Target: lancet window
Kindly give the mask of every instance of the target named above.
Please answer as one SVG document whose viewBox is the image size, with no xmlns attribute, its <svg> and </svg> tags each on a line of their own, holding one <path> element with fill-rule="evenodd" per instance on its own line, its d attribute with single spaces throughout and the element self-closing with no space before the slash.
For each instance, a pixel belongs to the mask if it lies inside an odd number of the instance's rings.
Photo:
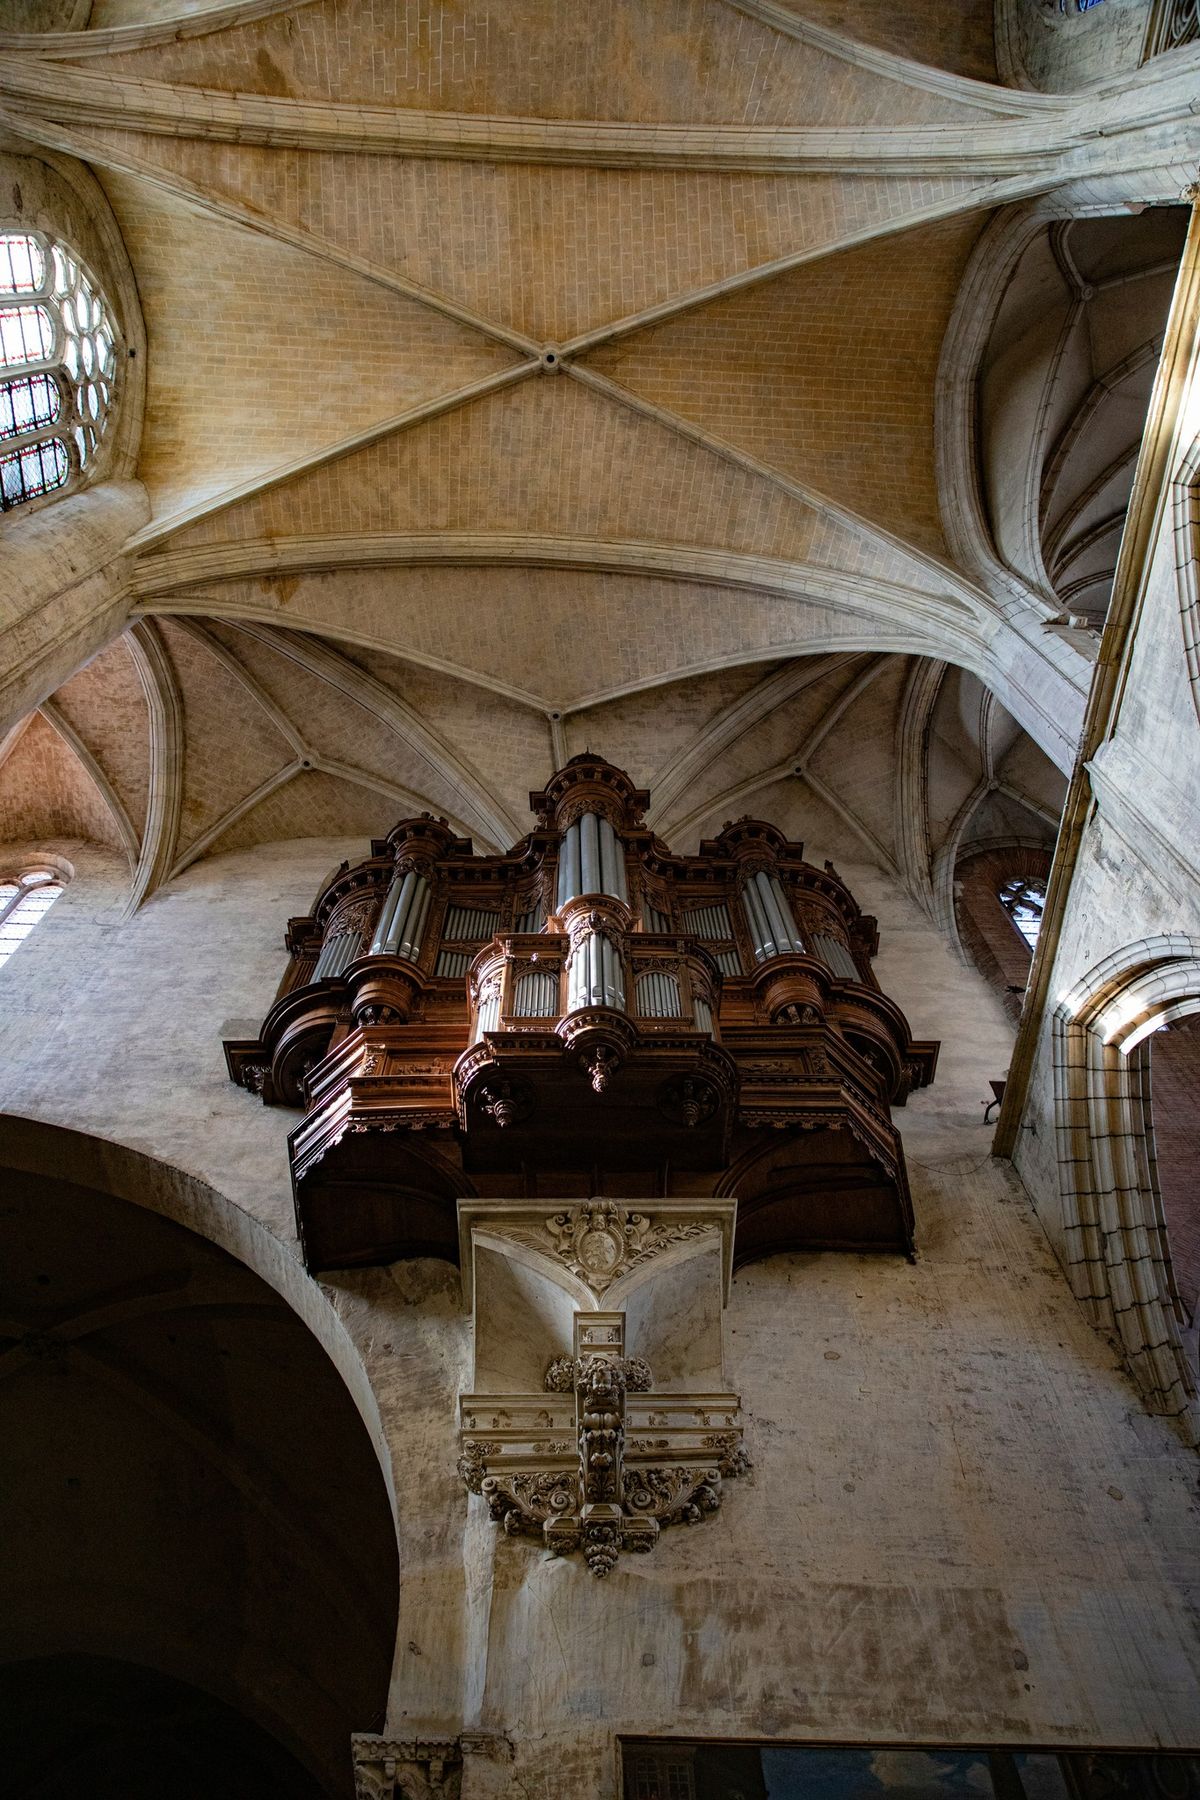
<svg viewBox="0 0 1200 1800">
<path fill-rule="evenodd" d="M 0 876 L 0 965 L 2 965 L 42 918 L 62 892 L 62 879 L 51 869 L 36 868 L 11 876 Z"/>
<path fill-rule="evenodd" d="M 95 283 L 69 248 L 33 230 L 0 232 L 0 509 L 5 511 L 73 484 L 94 457 L 111 415 L 116 377 L 116 332 L 110 312 Z"/>
</svg>

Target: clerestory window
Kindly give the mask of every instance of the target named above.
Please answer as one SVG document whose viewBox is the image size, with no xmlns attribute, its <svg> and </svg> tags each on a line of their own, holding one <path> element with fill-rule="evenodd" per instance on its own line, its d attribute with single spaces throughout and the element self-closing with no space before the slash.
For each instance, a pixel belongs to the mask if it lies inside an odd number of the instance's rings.
<svg viewBox="0 0 1200 1800">
<path fill-rule="evenodd" d="M 1014 878 L 1004 883 L 999 890 L 1000 901 L 1031 950 L 1035 948 L 1041 924 L 1046 894 L 1045 882 L 1035 878 Z"/>
<path fill-rule="evenodd" d="M 0 966 L 4 963 L 45 914 L 64 889 L 60 874 L 48 868 L 33 868 L 16 875 L 0 876 Z"/>
<path fill-rule="evenodd" d="M 75 482 L 95 454 L 111 414 L 116 370 L 115 328 L 108 309 L 94 282 L 71 251 L 38 231 L 0 231 L 0 510 L 5 511 Z"/>
</svg>

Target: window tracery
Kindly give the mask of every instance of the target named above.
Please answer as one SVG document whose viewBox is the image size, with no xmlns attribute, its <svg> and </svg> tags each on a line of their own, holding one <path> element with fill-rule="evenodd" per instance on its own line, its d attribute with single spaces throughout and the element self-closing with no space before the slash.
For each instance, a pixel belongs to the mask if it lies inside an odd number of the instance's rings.
<svg viewBox="0 0 1200 1800">
<path fill-rule="evenodd" d="M 0 875 L 0 966 L 4 963 L 40 921 L 63 890 L 64 881 L 56 871 L 45 867 L 36 867 L 14 875 Z"/>
<path fill-rule="evenodd" d="M 998 891 L 1000 902 L 1031 950 L 1035 948 L 1041 924 L 1046 894 L 1046 883 L 1038 878 L 1016 877 L 1005 882 Z"/>
<path fill-rule="evenodd" d="M 72 484 L 94 457 L 111 414 L 116 374 L 116 333 L 111 314 L 95 283 L 71 250 L 34 230 L 0 231 L 0 510 L 6 510 Z"/>
</svg>

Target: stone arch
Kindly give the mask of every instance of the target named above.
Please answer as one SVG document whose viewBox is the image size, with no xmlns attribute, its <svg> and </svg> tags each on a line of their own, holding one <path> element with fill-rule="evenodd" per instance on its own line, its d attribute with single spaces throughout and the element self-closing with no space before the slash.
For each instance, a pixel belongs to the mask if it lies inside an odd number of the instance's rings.
<svg viewBox="0 0 1200 1800">
<path fill-rule="evenodd" d="M 1181 1336 L 1184 1314 L 1179 1300 L 1156 1166 L 1150 1091 L 1149 1037 L 1165 1023 L 1200 1011 L 1200 944 L 1181 933 L 1146 938 L 1109 954 L 1060 999 L 1051 1020 L 1057 1144 L 1068 1276 L 1074 1293 L 1094 1326 L 1118 1339 L 1125 1362 L 1149 1410 L 1173 1419 L 1186 1442 L 1200 1447 L 1200 1419 L 1195 1376 Z"/>
<path fill-rule="evenodd" d="M 348 1328 L 323 1291 L 271 1231 L 210 1184 L 166 1162 L 118 1142 L 25 1116 L 0 1113 L 0 1164 L 40 1177 L 67 1179 L 161 1214 L 225 1251 L 273 1288 L 314 1336 L 339 1373 L 372 1440 L 389 1494 L 394 1500 L 394 1476 L 388 1441 L 366 1366 Z"/>
<path fill-rule="evenodd" d="M 3 1574 L 0 1690 L 10 1669 L 33 1658 L 94 1658 L 160 1675 L 238 1711 L 332 1796 L 350 1794 L 350 1732 L 382 1725 L 394 1653 L 399 1584 L 392 1470 L 366 1369 L 326 1295 L 262 1226 L 195 1177 L 136 1151 L 70 1130 L 11 1116 L 0 1120 L 6 1286 L 0 1321 L 0 1394 L 12 1456 L 1 1502 L 23 1521 L 23 1556 Z"/>
</svg>

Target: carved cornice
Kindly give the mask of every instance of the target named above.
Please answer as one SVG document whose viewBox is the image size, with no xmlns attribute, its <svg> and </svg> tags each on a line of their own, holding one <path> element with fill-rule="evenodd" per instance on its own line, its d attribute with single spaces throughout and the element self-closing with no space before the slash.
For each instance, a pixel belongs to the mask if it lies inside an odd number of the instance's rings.
<svg viewBox="0 0 1200 1800">
<path fill-rule="evenodd" d="M 722 1252 L 722 1286 L 726 1292 L 731 1269 L 736 1202 L 735 1198 L 632 1201 L 599 1197 L 570 1206 L 551 1199 L 506 1201 L 469 1197 L 458 1201 L 460 1251 L 465 1305 L 473 1303 L 474 1236 L 502 1251 L 508 1245 L 530 1251 L 551 1271 L 556 1265 L 598 1304 L 640 1286 L 655 1264 L 696 1253 L 719 1241 Z"/>
<path fill-rule="evenodd" d="M 543 1220 L 540 1228 L 517 1221 L 506 1232 L 513 1240 L 553 1256 L 582 1281 L 599 1301 L 614 1283 L 631 1270 L 661 1256 L 670 1246 L 716 1234 L 718 1225 L 700 1218 L 670 1219 L 627 1207 L 613 1201 L 596 1200 L 556 1213 Z"/>
<path fill-rule="evenodd" d="M 462 1745 L 460 1739 L 393 1739 L 354 1733 L 351 1740 L 356 1800 L 459 1800 L 462 1775 Z"/>
</svg>

